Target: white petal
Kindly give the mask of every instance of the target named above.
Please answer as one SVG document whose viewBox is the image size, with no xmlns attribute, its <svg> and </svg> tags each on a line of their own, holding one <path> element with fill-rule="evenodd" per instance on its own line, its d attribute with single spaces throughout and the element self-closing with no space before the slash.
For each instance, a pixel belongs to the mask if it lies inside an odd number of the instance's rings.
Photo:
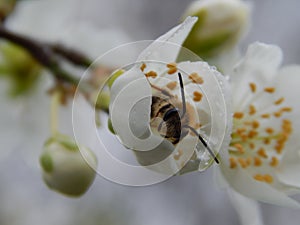
<svg viewBox="0 0 300 225">
<path fill-rule="evenodd" d="M 281 63 L 282 59 L 282 53 L 280 48 L 276 46 L 272 45 L 268 45 L 257 42 L 250 45 L 245 56 L 234 68 L 230 75 L 232 88 L 234 91 L 233 99 L 235 110 L 240 103 L 245 98 L 244 94 L 248 89 L 249 83 L 253 83 L 257 84 L 261 87 L 268 86 L 273 80 Z"/>
<path fill-rule="evenodd" d="M 152 134 L 150 130 L 150 114 L 152 97 L 151 88 L 144 75 L 138 68 L 134 67 L 134 68 L 126 72 L 116 80 L 113 84 L 111 91 L 110 114 L 113 128 L 120 138 L 125 146 L 131 149 L 138 150 L 142 150 L 146 151 L 154 148 L 162 142 L 162 138 Z"/>
<path fill-rule="evenodd" d="M 227 181 L 234 190 L 249 198 L 258 200 L 264 202 L 278 205 L 285 206 L 293 208 L 300 209 L 300 204 L 296 201 L 286 195 L 286 194 L 275 189 L 265 183 L 256 181 L 251 177 L 248 174 L 245 170 L 239 169 L 231 169 L 227 166 L 222 163 L 220 165 L 223 174 Z"/>
<path fill-rule="evenodd" d="M 299 175 L 300 167 L 300 145 L 298 148 L 294 149 L 289 149 L 282 159 L 280 165 L 278 169 L 278 179 L 283 183 L 287 185 L 295 187 L 300 189 L 300 173 Z"/>
<path fill-rule="evenodd" d="M 182 48 L 181 45 L 184 41 L 188 35 L 190 31 L 196 22 L 197 21 L 197 17 L 188 17 L 184 22 L 177 26 L 172 29 L 168 32 L 157 39 L 148 47 L 144 50 L 138 58 L 138 61 L 154 60 L 163 62 L 167 63 L 171 62 L 175 62 L 175 61 L 180 50 Z"/>
<path fill-rule="evenodd" d="M 228 190 L 228 193 L 231 201 L 239 216 L 241 223 L 241 225 L 263 225 L 262 217 L 261 215 L 260 208 L 257 202 L 253 200 L 243 196 L 236 192 L 232 190 Z"/>
<path fill-rule="evenodd" d="M 224 76 L 204 62 L 183 62 L 178 64 L 178 68 L 184 73 L 184 78 L 185 76 L 195 72 L 200 75 L 203 79 L 204 83 L 197 87 L 200 91 L 205 97 L 208 104 L 207 106 L 203 105 L 200 105 L 202 101 L 196 107 L 202 110 L 211 115 L 210 122 L 211 129 L 211 133 L 209 138 L 214 147 L 214 152 L 217 153 L 221 150 L 226 151 L 228 148 L 231 138 L 230 139 L 231 131 L 232 121 L 230 101 L 230 91 L 228 83 Z M 195 90 L 186 88 L 187 95 Z M 202 120 L 199 122 L 204 125 Z M 199 117 L 201 120 L 201 116 L 199 113 Z"/>
<path fill-rule="evenodd" d="M 239 72 L 242 72 L 248 74 L 258 74 L 265 77 L 265 79 L 272 79 L 272 78 L 276 73 L 282 61 L 282 52 L 280 48 L 278 46 L 265 44 L 263 43 L 256 42 L 248 46 L 248 48 L 246 54 L 243 60 L 238 64 L 238 68 Z"/>
<path fill-rule="evenodd" d="M 292 120 L 294 132 L 293 131 L 293 136 L 297 136 L 297 141 L 300 133 L 300 122 L 299 118 L 300 110 L 300 104 L 299 100 L 300 92 L 300 66 L 296 65 L 292 65 L 294 66 L 288 66 L 283 68 L 279 70 L 278 74 L 275 78 L 275 85 L 276 89 L 279 94 L 280 95 L 285 98 L 285 102 L 284 103 L 288 106 L 293 108 L 293 112 L 289 113 L 289 118 Z"/>
</svg>

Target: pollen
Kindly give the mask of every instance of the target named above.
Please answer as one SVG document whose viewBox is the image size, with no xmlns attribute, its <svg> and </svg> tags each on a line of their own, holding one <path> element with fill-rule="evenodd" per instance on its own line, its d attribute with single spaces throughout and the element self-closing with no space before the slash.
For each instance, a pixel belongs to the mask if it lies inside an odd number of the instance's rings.
<svg viewBox="0 0 300 225">
<path fill-rule="evenodd" d="M 170 90 L 174 90 L 176 88 L 177 84 L 177 82 L 175 81 L 171 81 L 173 82 L 170 82 L 166 85 L 168 89 L 169 88 Z"/>
<path fill-rule="evenodd" d="M 177 64 L 175 63 L 169 63 L 168 65 L 167 63 L 167 68 L 169 68 L 168 72 L 167 73 L 171 75 L 172 74 L 176 73 L 177 71 Z"/>
<path fill-rule="evenodd" d="M 268 127 L 264 130 L 269 134 L 273 134 L 274 133 L 274 129 L 270 127 Z"/>
<path fill-rule="evenodd" d="M 230 165 L 229 165 L 231 169 L 233 169 L 237 167 L 237 163 L 235 159 L 236 158 L 230 157 L 229 160 Z"/>
<path fill-rule="evenodd" d="M 248 166 L 248 165 L 245 159 L 241 158 L 236 159 L 238 160 L 238 162 L 242 168 L 247 168 Z"/>
<path fill-rule="evenodd" d="M 254 130 L 250 130 L 248 134 L 248 138 L 253 138 L 258 135 L 258 132 Z"/>
<path fill-rule="evenodd" d="M 237 150 L 239 153 L 243 154 L 245 152 L 244 147 L 240 144 L 234 144 L 234 146 Z"/>
<path fill-rule="evenodd" d="M 235 112 L 233 116 L 234 118 L 238 119 L 242 119 L 244 117 L 244 113 L 242 112 Z"/>
<path fill-rule="evenodd" d="M 201 95 L 203 94 L 197 91 L 196 91 L 193 93 L 194 97 L 193 95 L 193 100 L 196 102 L 200 102 L 202 98 L 203 95 Z"/>
<path fill-rule="evenodd" d="M 291 112 L 292 110 L 292 108 L 290 107 L 283 107 L 282 109 L 281 107 L 281 112 Z"/>
<path fill-rule="evenodd" d="M 252 177 L 255 179 L 255 180 L 263 182 L 264 180 L 264 176 L 260 174 L 257 174 Z"/>
<path fill-rule="evenodd" d="M 143 72 L 146 67 L 146 64 L 144 62 L 140 67 L 141 71 Z"/>
<path fill-rule="evenodd" d="M 199 84 L 203 84 L 204 82 L 203 78 L 196 73 L 194 73 L 196 72 L 192 73 L 189 75 L 189 79 L 192 80 L 193 83 Z"/>
<path fill-rule="evenodd" d="M 263 114 L 262 113 L 261 118 L 267 119 L 268 118 L 270 118 L 270 114 Z"/>
<path fill-rule="evenodd" d="M 283 102 L 284 102 L 285 99 L 282 97 L 280 98 L 274 102 L 275 105 L 279 105 Z"/>
<path fill-rule="evenodd" d="M 273 156 L 269 164 L 270 166 L 275 167 L 279 164 L 279 162 L 278 158 L 277 158 L 274 156 Z"/>
<path fill-rule="evenodd" d="M 270 93 L 274 93 L 275 92 L 275 88 L 273 87 L 266 87 L 264 90 L 265 92 Z"/>
<path fill-rule="evenodd" d="M 255 149 L 255 144 L 252 142 L 250 142 L 249 145 L 250 149 L 253 149 L 251 150 Z"/>
<path fill-rule="evenodd" d="M 259 128 L 260 124 L 257 120 L 254 120 L 252 123 L 252 128 L 255 129 Z"/>
<path fill-rule="evenodd" d="M 272 176 L 268 174 L 263 174 L 265 175 L 261 174 L 257 174 L 253 176 L 254 179 L 261 182 L 265 182 L 269 184 L 273 183 L 273 179 L 274 180 Z"/>
<path fill-rule="evenodd" d="M 257 153 L 258 155 L 263 158 L 268 158 L 268 154 L 267 156 L 265 149 L 261 148 L 257 151 Z"/>
<path fill-rule="evenodd" d="M 249 107 L 249 115 L 254 115 L 256 112 L 256 110 L 255 106 L 251 104 Z"/>
<path fill-rule="evenodd" d="M 262 160 L 258 157 L 254 157 L 254 166 L 258 167 L 262 165 Z"/>
<path fill-rule="evenodd" d="M 256 91 L 256 84 L 254 83 L 249 83 L 249 86 L 252 93 L 255 93 Z"/>
<path fill-rule="evenodd" d="M 156 78 L 157 77 L 157 73 L 154 71 L 150 71 L 146 73 L 145 74 L 146 77 Z"/>
</svg>

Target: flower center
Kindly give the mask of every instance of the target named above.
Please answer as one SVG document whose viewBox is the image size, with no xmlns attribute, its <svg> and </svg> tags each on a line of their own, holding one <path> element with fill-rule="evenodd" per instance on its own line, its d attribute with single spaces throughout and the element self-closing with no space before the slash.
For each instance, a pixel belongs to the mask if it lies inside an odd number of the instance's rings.
<svg viewBox="0 0 300 225">
<path fill-rule="evenodd" d="M 249 90 L 238 106 L 240 108 L 233 114 L 233 127 L 232 140 L 229 149 L 229 161 L 231 169 L 241 168 L 249 171 L 255 180 L 268 183 L 273 183 L 274 179 L 271 173 L 266 173 L 266 167 L 270 168 L 274 168 L 279 165 L 285 145 L 289 138 L 292 132 L 292 123 L 286 116 L 286 114 L 292 111 L 292 107 L 282 106 L 284 103 L 284 97 L 276 98 L 276 89 L 273 87 L 265 87 L 258 91 L 257 85 L 254 83 L 249 83 Z"/>
</svg>

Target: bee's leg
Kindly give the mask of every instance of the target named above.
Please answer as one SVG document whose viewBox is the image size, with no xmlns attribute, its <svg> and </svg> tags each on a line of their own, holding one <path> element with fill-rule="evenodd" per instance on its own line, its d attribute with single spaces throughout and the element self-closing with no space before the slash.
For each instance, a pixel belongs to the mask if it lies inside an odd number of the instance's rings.
<svg viewBox="0 0 300 225">
<path fill-rule="evenodd" d="M 207 143 L 203 138 L 193 127 L 187 125 L 185 126 L 184 127 L 184 128 L 188 128 L 190 130 L 196 135 L 197 135 L 197 136 L 200 141 L 208 151 L 213 158 L 214 158 L 215 162 L 219 164 L 219 161 L 216 156 L 210 148 Z"/>
</svg>

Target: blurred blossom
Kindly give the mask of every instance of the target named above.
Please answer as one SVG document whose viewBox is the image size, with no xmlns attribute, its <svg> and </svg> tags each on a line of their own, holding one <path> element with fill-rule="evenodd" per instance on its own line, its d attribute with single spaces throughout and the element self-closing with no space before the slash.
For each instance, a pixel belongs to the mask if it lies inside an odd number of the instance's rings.
<svg viewBox="0 0 300 225">
<path fill-rule="evenodd" d="M 282 53 L 280 47 L 258 43 L 250 45 L 244 58 L 235 66 L 230 74 L 230 79 L 232 91 L 234 117 L 232 138 L 229 150 L 220 153 L 222 161 L 220 165 L 221 172 L 227 183 L 236 191 L 249 198 L 260 201 L 299 209 L 300 203 L 289 197 L 289 195 L 299 193 L 300 183 L 299 167 L 300 163 L 299 142 L 299 130 L 300 132 L 299 116 L 300 110 L 298 101 L 300 80 L 300 66 L 287 66 L 280 68 L 282 60 Z"/>
<path fill-rule="evenodd" d="M 60 43 L 66 46 L 81 51 L 93 60 L 110 49 L 124 43 L 128 42 L 127 35 L 118 30 L 110 29 L 100 30 L 93 26 L 88 20 L 83 21 L 76 17 L 78 12 L 72 1 L 67 0 L 61 1 L 30 1 L 20 1 L 13 15 L 9 17 L 5 24 L 7 28 L 21 34 L 31 37 L 40 41 L 46 41 L 52 43 Z M 49 96 L 46 92 L 55 85 L 53 80 L 48 72 L 44 71 L 37 82 L 35 89 L 31 90 L 29 95 L 21 96 L 13 101 L 9 98 L 6 98 L 7 84 L 1 81 L 4 88 L 1 89 L 2 106 L 0 124 L 8 128 L 5 130 L 1 129 L 1 133 L 8 138 L 0 140 L 6 148 L 8 152 L 14 149 L 20 151 L 28 161 L 30 166 L 37 167 L 36 157 L 42 147 L 43 143 L 49 136 Z M 71 103 L 61 107 L 59 122 L 61 132 L 72 136 Z M 76 68 L 70 68 L 70 65 L 63 65 L 75 76 L 81 76 L 84 70 Z M 24 61 L 18 62 L 22 67 L 27 68 L 29 64 Z M 115 64 L 116 59 L 109 59 L 105 64 Z M 22 70 L 22 74 L 29 70 Z M 26 132 L 29 128 L 32 132 Z M 18 59 L 14 57 L 14 62 Z M 2 152 L 1 155 L 7 155 Z M 122 60 L 121 56 L 119 60 Z"/>
<path fill-rule="evenodd" d="M 218 55 L 235 47 L 242 37 L 244 37 L 249 25 L 250 5 L 242 0 L 198 0 L 192 3 L 191 3 L 184 14 L 184 17 L 189 16 L 197 16 L 198 20 L 183 45 L 191 50 L 201 57 L 205 59 L 217 56 Z"/>
</svg>

